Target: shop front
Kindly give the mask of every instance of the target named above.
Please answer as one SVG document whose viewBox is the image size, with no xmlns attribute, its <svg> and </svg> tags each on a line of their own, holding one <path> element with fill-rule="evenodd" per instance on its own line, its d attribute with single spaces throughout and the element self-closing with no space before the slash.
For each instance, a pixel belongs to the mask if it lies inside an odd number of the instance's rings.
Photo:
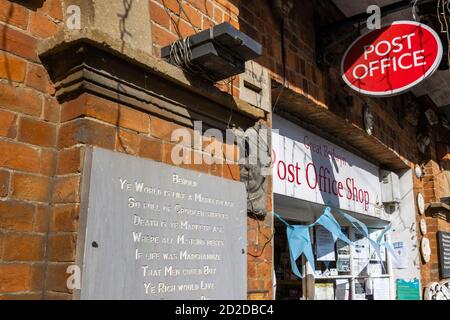
<svg viewBox="0 0 450 320">
<path fill-rule="evenodd" d="M 274 115 L 273 126 L 273 183 L 275 220 L 274 265 L 276 280 L 276 299 L 355 300 L 391 300 L 397 298 L 398 280 L 405 278 L 411 279 L 418 278 L 418 272 L 410 261 L 416 259 L 414 254 L 405 254 L 406 246 L 412 253 L 413 242 L 407 244 L 409 235 L 396 221 L 402 210 L 406 212 L 412 208 L 403 208 L 402 200 L 411 188 L 405 188 L 405 182 L 412 184 L 411 176 L 406 174 L 396 180 L 397 174 L 381 169 L 376 165 L 317 135 L 289 121 Z M 299 250 L 299 246 L 285 230 L 298 225 L 308 226 L 309 240 L 300 244 L 302 253 L 298 259 L 291 259 L 292 253 Z M 340 230 L 335 232 L 320 217 L 329 212 Z M 294 260 L 300 272 L 296 274 L 293 266 Z M 407 270 L 414 274 L 404 277 Z M 410 218 L 414 219 L 413 210 Z"/>
</svg>

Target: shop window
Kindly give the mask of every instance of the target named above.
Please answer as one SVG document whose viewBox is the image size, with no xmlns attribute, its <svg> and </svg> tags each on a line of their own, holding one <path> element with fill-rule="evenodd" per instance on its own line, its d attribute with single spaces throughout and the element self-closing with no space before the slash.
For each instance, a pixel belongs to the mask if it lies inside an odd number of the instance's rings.
<svg viewBox="0 0 450 320">
<path fill-rule="evenodd" d="M 304 299 L 327 300 L 386 300 L 390 299 L 390 278 L 386 252 L 385 248 L 381 248 L 379 256 L 367 238 L 355 234 L 353 228 L 343 227 L 342 231 L 355 245 L 351 246 L 340 240 L 334 243 L 331 234 L 321 226 L 316 226 L 310 229 L 315 261 L 315 271 L 306 265 L 304 257 L 300 257 L 297 261 L 297 265 L 302 274 L 310 274 L 300 279 L 292 273 L 285 225 L 275 222 L 276 233 L 275 242 L 275 267 L 277 282 L 276 299 Z M 380 234 L 381 229 L 369 229 L 370 237 L 375 241 Z M 299 224 L 298 222 L 288 221 L 291 225 Z"/>
</svg>

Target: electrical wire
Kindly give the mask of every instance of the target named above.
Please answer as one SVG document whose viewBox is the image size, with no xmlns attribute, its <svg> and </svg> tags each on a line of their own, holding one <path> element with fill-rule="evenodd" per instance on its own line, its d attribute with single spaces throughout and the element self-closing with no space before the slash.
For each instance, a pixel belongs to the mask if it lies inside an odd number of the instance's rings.
<svg viewBox="0 0 450 320">
<path fill-rule="evenodd" d="M 285 19 L 282 19 L 280 28 L 281 38 L 281 53 L 282 57 L 283 75 L 283 82 L 280 87 L 280 92 L 274 104 L 272 109 L 272 113 L 276 112 L 275 111 L 280 98 L 283 93 L 286 86 L 287 79 L 286 64 L 286 59 L 285 38 Z"/>
<path fill-rule="evenodd" d="M 415 0 L 412 7 L 412 14 L 414 21 L 417 21 L 416 16 L 416 5 L 418 0 Z"/>
<path fill-rule="evenodd" d="M 447 61 L 450 71 L 450 31 L 448 19 L 448 13 L 450 13 L 450 1 L 448 0 L 438 0 L 437 7 L 437 15 L 439 23 L 441 27 L 441 33 L 445 32 L 446 33 L 447 43 Z"/>
</svg>

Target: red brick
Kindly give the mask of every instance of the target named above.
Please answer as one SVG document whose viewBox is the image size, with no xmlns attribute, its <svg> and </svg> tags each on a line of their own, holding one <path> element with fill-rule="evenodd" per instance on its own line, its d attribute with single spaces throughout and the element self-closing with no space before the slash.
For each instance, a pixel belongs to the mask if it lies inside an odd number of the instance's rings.
<svg viewBox="0 0 450 320">
<path fill-rule="evenodd" d="M 62 106 L 61 117 L 61 121 L 65 122 L 66 121 L 81 117 L 90 117 L 110 123 L 116 125 L 118 121 L 118 116 L 119 104 L 106 99 L 101 98 L 86 94 L 78 96 L 77 98 L 66 103 Z"/>
<path fill-rule="evenodd" d="M 37 46 L 37 40 L 21 32 L 0 24 L 0 49 L 17 55 L 24 58 L 37 62 L 39 61 L 36 48 Z"/>
<path fill-rule="evenodd" d="M 28 11 L 22 6 L 18 4 L 10 2 L 9 0 L 0 0 L 0 20 L 6 23 L 20 28 L 26 30 L 28 22 Z"/>
<path fill-rule="evenodd" d="M 52 150 L 41 150 L 41 166 L 40 173 L 46 176 L 51 177 L 54 175 L 56 164 L 56 152 Z"/>
<path fill-rule="evenodd" d="M 0 293 L 0 300 L 40 300 L 41 298 L 41 294 L 31 293 L 24 293 L 22 294 L 7 294 L 1 295 Z"/>
<path fill-rule="evenodd" d="M 174 34 L 166 30 L 155 24 L 152 24 L 152 38 L 155 44 L 159 45 L 160 46 L 165 46 L 175 41 L 178 37 Z"/>
<path fill-rule="evenodd" d="M 56 140 L 56 129 L 55 125 L 42 121 L 37 120 L 30 118 L 25 117 L 21 117 L 19 121 L 19 131 L 18 140 L 24 142 L 36 145 L 47 147 L 51 147 L 55 146 Z"/>
<path fill-rule="evenodd" d="M 62 175 L 66 174 L 73 173 L 81 172 L 84 153 L 84 148 L 80 147 L 74 147 L 69 149 L 65 149 L 58 152 L 57 170 L 57 174 Z"/>
<path fill-rule="evenodd" d="M 14 87 L 8 84 L 0 83 L 0 107 L 14 111 L 21 112 L 30 115 L 36 116 L 40 116 L 42 111 L 42 99 L 34 90 Z"/>
<path fill-rule="evenodd" d="M 39 65 L 30 64 L 28 69 L 27 76 L 26 84 L 31 87 L 36 89 L 44 93 L 54 94 L 55 90 L 54 86 L 51 82 L 46 69 Z"/>
<path fill-rule="evenodd" d="M 10 174 L 9 172 L 4 170 L 0 170 L 0 197 L 6 197 L 9 193 L 9 188 Z"/>
<path fill-rule="evenodd" d="M 36 232 L 42 233 L 46 233 L 48 231 L 49 219 L 49 215 L 50 209 L 48 205 L 38 205 L 36 208 L 35 216 L 33 226 L 33 230 Z"/>
<path fill-rule="evenodd" d="M 16 137 L 17 129 L 16 121 L 17 119 L 17 115 L 8 111 L 0 110 L 0 136 L 4 136 L 10 138 L 14 138 Z"/>
<path fill-rule="evenodd" d="M 45 240 L 44 236 L 39 235 L 19 234 L 7 234 L 4 239 L 3 261 L 39 261 L 43 259 L 44 255 L 44 248 Z"/>
<path fill-rule="evenodd" d="M 14 173 L 12 180 L 12 194 L 15 198 L 24 200 L 44 202 L 49 200 L 50 192 L 50 188 L 49 179 L 46 177 L 32 175 L 19 173 Z"/>
<path fill-rule="evenodd" d="M 177 27 L 179 32 L 183 38 L 190 36 L 196 33 L 197 31 L 191 24 L 180 19 L 177 23 Z M 174 27 L 173 29 L 174 33 L 176 29 Z"/>
<path fill-rule="evenodd" d="M 56 292 L 45 292 L 44 300 L 72 300 L 73 298 L 72 294 Z"/>
<path fill-rule="evenodd" d="M 33 225 L 34 206 L 33 205 L 17 201 L 9 200 L 5 201 L 0 201 L 0 229 L 23 232 L 26 231 L 32 231 Z"/>
<path fill-rule="evenodd" d="M 212 16 L 213 14 L 213 4 L 210 2 L 212 1 L 198 0 L 191 0 L 190 3 L 191 5 L 199 10 L 208 16 Z"/>
<path fill-rule="evenodd" d="M 161 141 L 155 139 L 142 137 L 141 140 L 139 151 L 139 156 L 151 159 L 157 161 L 161 162 L 162 160 L 162 145 Z"/>
<path fill-rule="evenodd" d="M 57 25 L 47 16 L 39 12 L 33 12 L 30 17 L 30 24 L 29 28 L 32 34 L 37 37 L 42 38 L 47 38 L 53 36 L 57 33 L 59 29 Z"/>
<path fill-rule="evenodd" d="M 151 135 L 156 138 L 167 141 L 167 142 L 171 142 L 171 139 L 173 131 L 182 127 L 172 122 L 156 117 L 151 117 L 150 121 Z"/>
<path fill-rule="evenodd" d="M 223 177 L 229 179 L 236 180 L 234 181 L 239 181 L 240 179 L 240 170 L 239 165 L 235 164 L 224 164 L 223 169 Z"/>
<path fill-rule="evenodd" d="M 59 133 L 59 139 L 58 144 L 59 148 L 70 147 L 76 144 L 82 143 L 94 145 L 113 150 L 115 146 L 116 130 L 113 126 L 106 125 L 89 119 L 76 119 L 61 126 Z"/>
<path fill-rule="evenodd" d="M 52 198 L 54 203 L 70 203 L 79 202 L 80 198 L 79 190 L 80 186 L 80 175 L 75 175 L 77 176 L 72 176 L 56 178 L 54 181 Z"/>
<path fill-rule="evenodd" d="M 45 274 L 46 265 L 43 263 L 34 263 L 31 267 L 31 276 L 30 287 L 30 291 L 37 292 L 42 291 L 44 288 Z"/>
<path fill-rule="evenodd" d="M 119 129 L 117 134 L 116 145 L 116 149 L 117 151 L 133 155 L 137 154 L 139 150 L 140 144 L 140 136 L 133 132 L 130 132 L 125 130 Z"/>
<path fill-rule="evenodd" d="M 50 263 L 48 267 L 48 276 L 46 280 L 46 289 L 50 291 L 63 292 L 71 293 L 67 286 L 67 280 L 70 275 L 66 272 L 68 267 L 72 264 L 65 263 L 61 264 Z"/>
<path fill-rule="evenodd" d="M 17 292 L 26 291 L 30 289 L 31 279 L 32 278 L 30 265 L 24 264 L 0 264 L 0 292 Z"/>
<path fill-rule="evenodd" d="M 257 270 L 258 278 L 263 279 L 271 279 L 273 275 L 272 270 L 272 265 L 269 263 L 263 262 L 265 263 L 258 263 L 257 268 Z"/>
<path fill-rule="evenodd" d="M 43 3 L 42 10 L 43 12 L 55 19 L 62 21 L 64 20 L 63 13 L 62 2 L 59 0 L 47 0 Z"/>
<path fill-rule="evenodd" d="M 257 290 L 261 290 L 265 289 L 264 286 L 264 281 L 262 280 L 248 280 L 248 290 L 250 291 Z"/>
<path fill-rule="evenodd" d="M 132 109 L 127 107 L 121 106 L 120 108 L 118 125 L 121 127 L 133 130 L 142 133 L 149 133 L 150 119 L 149 115 L 146 113 Z"/>
<path fill-rule="evenodd" d="M 231 13 L 235 15 L 239 15 L 239 8 L 234 4 L 228 0 L 216 0 L 216 3 L 220 4 L 225 10 L 227 12 Z"/>
<path fill-rule="evenodd" d="M 167 29 L 169 29 L 170 23 L 170 18 L 168 14 L 161 5 L 159 5 L 153 2 L 150 2 L 150 14 L 152 21 L 157 23 L 161 25 Z"/>
<path fill-rule="evenodd" d="M 78 229 L 79 214 L 80 208 L 79 210 L 79 205 L 75 204 L 70 204 L 66 205 L 57 205 L 52 208 L 52 214 L 51 218 L 50 231 L 55 232 L 76 232 Z"/>
<path fill-rule="evenodd" d="M 183 10 L 181 14 L 181 17 L 187 21 L 189 25 L 193 26 L 199 29 L 202 27 L 202 17 L 200 12 L 192 7 L 190 3 L 184 3 L 182 4 Z"/>
<path fill-rule="evenodd" d="M 44 103 L 44 120 L 54 123 L 58 123 L 60 118 L 60 108 L 59 104 L 57 100 L 53 98 L 47 98 Z"/>
<path fill-rule="evenodd" d="M 21 144 L 13 142 L 5 141 L 0 140 L 0 150 L 3 150 L 0 153 L 0 167 L 21 170 L 31 172 L 39 172 L 40 168 L 40 159 L 38 151 L 28 146 Z"/>
<path fill-rule="evenodd" d="M 21 83 L 25 80 L 26 62 L 21 59 L 8 54 L 0 54 L 0 78 L 7 79 L 8 81 L 12 81 Z"/>
<path fill-rule="evenodd" d="M 217 7 L 214 7 L 214 21 L 217 23 L 222 23 L 224 20 L 224 15 L 222 10 Z"/>
<path fill-rule="evenodd" d="M 49 261 L 62 262 L 71 262 L 75 260 L 76 243 L 76 234 L 62 234 L 60 235 L 50 235 L 48 242 L 48 257 Z"/>
<path fill-rule="evenodd" d="M 181 11 L 179 2 L 172 0 L 157 0 L 160 4 L 166 7 L 173 13 L 174 13 L 177 15 L 179 15 Z"/>
</svg>

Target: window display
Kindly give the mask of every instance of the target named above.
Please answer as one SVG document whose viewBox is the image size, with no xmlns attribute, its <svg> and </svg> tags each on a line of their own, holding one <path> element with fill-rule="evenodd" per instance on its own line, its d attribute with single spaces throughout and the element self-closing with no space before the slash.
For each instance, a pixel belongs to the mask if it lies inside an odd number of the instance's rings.
<svg viewBox="0 0 450 320">
<path fill-rule="evenodd" d="M 310 231 L 314 250 L 315 270 L 310 270 L 314 275 L 307 276 L 302 279 L 294 275 L 291 269 L 288 242 L 286 238 L 286 226 L 276 221 L 275 254 L 275 264 L 277 281 L 276 298 L 281 299 L 347 300 L 390 300 L 390 280 L 387 265 L 386 249 L 382 246 L 378 253 L 368 239 L 361 236 L 351 227 L 341 227 L 342 232 L 354 243 L 353 247 L 340 240 L 334 241 L 331 233 L 321 226 L 314 226 Z M 382 229 L 369 229 L 370 239 L 377 240 L 381 233 Z M 306 266 L 302 257 L 297 260 L 297 265 L 302 274 L 306 273 Z M 294 225 L 302 224 L 294 221 L 289 221 Z"/>
</svg>

